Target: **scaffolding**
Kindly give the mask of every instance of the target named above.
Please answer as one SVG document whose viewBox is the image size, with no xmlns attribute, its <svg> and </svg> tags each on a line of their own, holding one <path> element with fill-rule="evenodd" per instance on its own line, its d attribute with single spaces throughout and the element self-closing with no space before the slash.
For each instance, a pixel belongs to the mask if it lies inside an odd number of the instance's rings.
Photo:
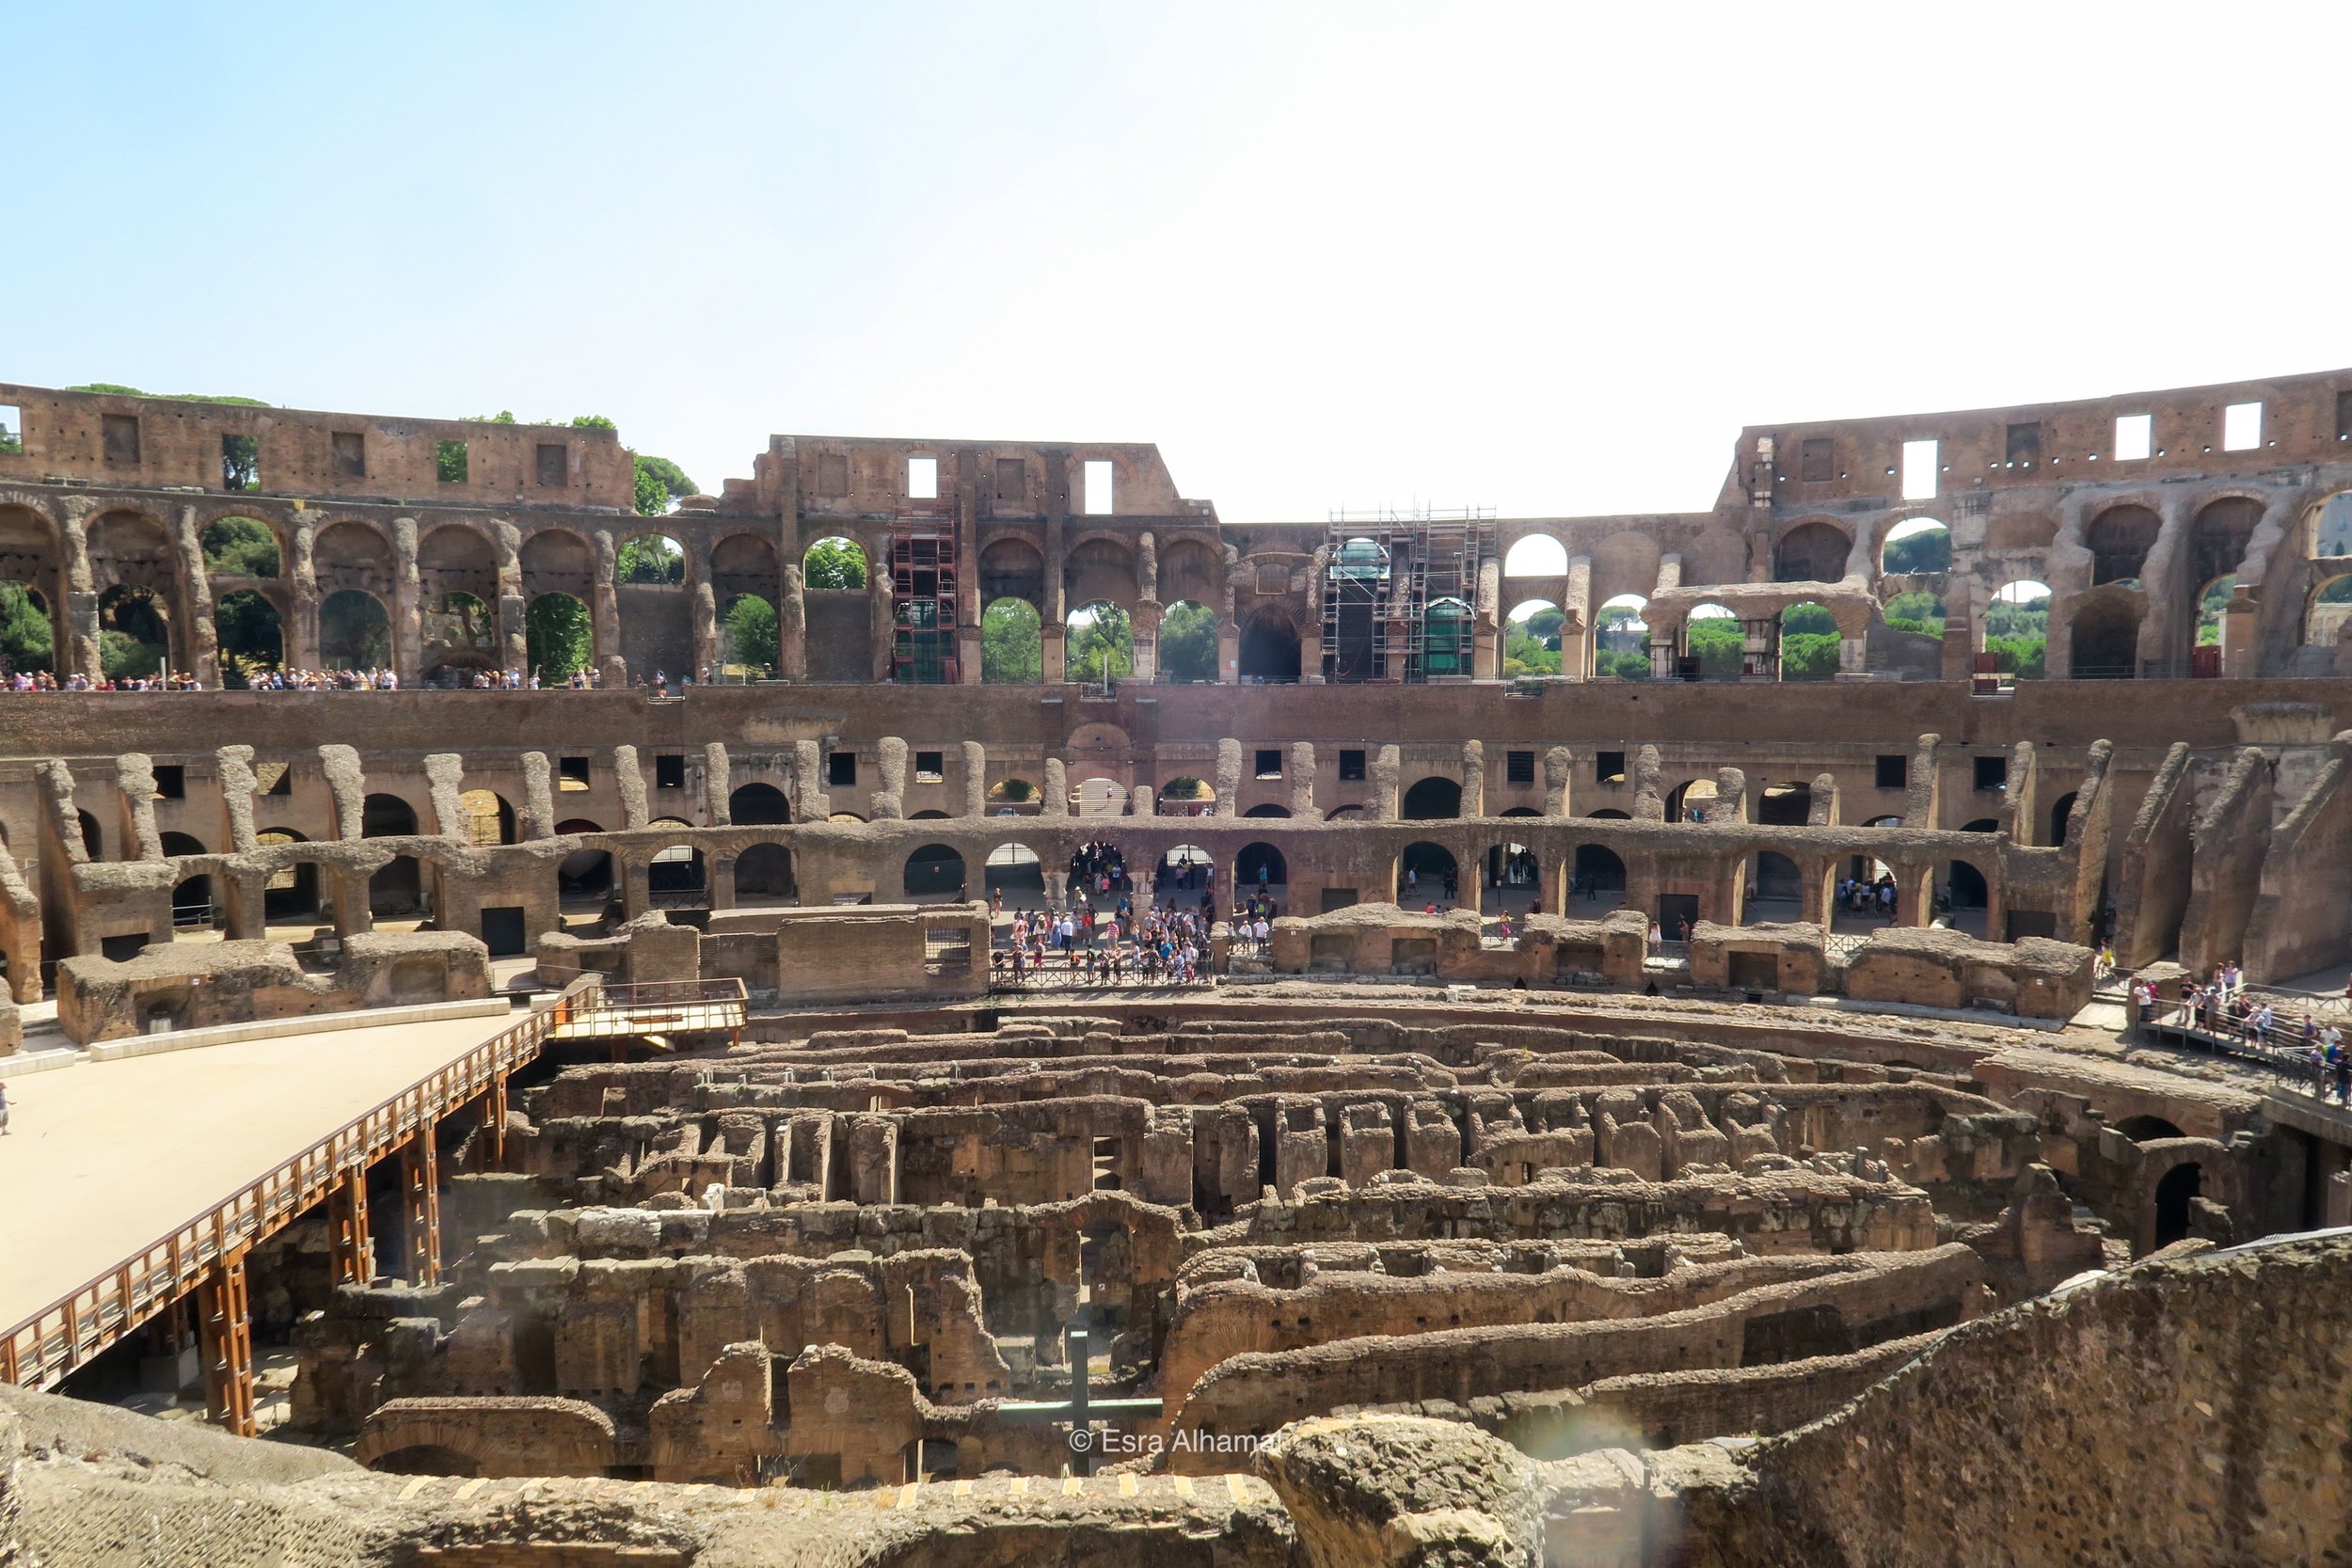
<svg viewBox="0 0 2352 1568">
<path fill-rule="evenodd" d="M 1483 508 L 1404 515 L 1383 514 L 1375 519 L 1340 510 L 1331 514 L 1327 535 L 1327 564 L 1321 610 L 1325 679 L 1337 683 L 1396 681 L 1413 683 L 1470 677 L 1473 673 L 1475 609 L 1480 567 L 1497 554 L 1496 531 Z"/>
<path fill-rule="evenodd" d="M 957 638 L 957 543 L 951 523 L 911 532 L 903 526 L 893 533 L 889 549 L 894 625 L 892 679 L 904 684 L 958 684 L 959 678 Z"/>
</svg>

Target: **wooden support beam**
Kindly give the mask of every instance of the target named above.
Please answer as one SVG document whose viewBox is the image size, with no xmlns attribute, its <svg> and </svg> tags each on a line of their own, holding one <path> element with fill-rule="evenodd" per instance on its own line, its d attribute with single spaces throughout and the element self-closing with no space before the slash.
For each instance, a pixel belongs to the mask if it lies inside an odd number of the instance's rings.
<svg viewBox="0 0 2352 1568">
<path fill-rule="evenodd" d="M 364 1167 L 353 1167 L 338 1175 L 328 1196 L 332 1276 L 336 1284 L 368 1284 L 374 1275 Z"/>
<path fill-rule="evenodd" d="M 500 1075 L 493 1079 L 485 1096 L 483 1117 L 487 1169 L 504 1170 L 506 1127 L 509 1106 L 506 1077 Z"/>
<path fill-rule="evenodd" d="M 441 1254 L 438 1201 L 437 1149 L 435 1124 L 428 1118 L 402 1150 L 402 1180 L 405 1201 L 405 1240 L 407 1252 L 407 1277 L 412 1284 L 429 1285 L 438 1282 Z"/>
<path fill-rule="evenodd" d="M 237 1436 L 256 1436 L 252 1353 L 245 1249 L 240 1248 L 228 1253 L 208 1272 L 198 1291 L 197 1305 L 209 1420 Z"/>
</svg>

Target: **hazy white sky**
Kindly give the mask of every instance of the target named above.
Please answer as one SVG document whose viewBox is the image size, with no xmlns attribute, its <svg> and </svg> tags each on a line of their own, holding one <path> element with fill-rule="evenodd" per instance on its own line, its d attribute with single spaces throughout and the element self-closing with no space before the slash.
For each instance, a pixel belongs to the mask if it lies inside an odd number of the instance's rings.
<svg viewBox="0 0 2352 1568">
<path fill-rule="evenodd" d="M 284 404 L 437 416 L 601 412 L 714 490 L 776 432 L 1158 441 L 1183 488 L 1236 520 L 1321 518 L 1333 506 L 1481 503 L 1523 515 L 1710 505 L 1740 423 L 2033 401 L 2336 367 L 2352 361 L 2342 74 L 2352 8 L 2330 6 L 1654 7 L 990 5 L 9 7 L 11 141 L 0 379 L 244 394 Z"/>
</svg>

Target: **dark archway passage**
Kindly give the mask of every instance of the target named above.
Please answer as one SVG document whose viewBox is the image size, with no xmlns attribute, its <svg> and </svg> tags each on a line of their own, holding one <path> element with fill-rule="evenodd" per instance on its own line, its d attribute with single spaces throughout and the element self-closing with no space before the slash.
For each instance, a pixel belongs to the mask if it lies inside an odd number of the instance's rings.
<svg viewBox="0 0 2352 1568">
<path fill-rule="evenodd" d="M 2155 1223 L 2153 1243 L 2159 1249 L 2189 1235 L 2192 1201 L 2201 1194 L 2201 1164 L 2192 1162 L 2174 1166 L 2160 1179 L 2154 1192 Z"/>
</svg>

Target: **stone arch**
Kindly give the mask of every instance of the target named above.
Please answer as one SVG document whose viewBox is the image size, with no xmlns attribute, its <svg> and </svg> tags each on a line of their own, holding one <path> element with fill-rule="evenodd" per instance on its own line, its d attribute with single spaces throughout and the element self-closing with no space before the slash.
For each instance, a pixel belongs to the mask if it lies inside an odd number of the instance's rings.
<svg viewBox="0 0 2352 1568">
<path fill-rule="evenodd" d="M 1132 673 L 1135 668 L 1133 621 L 1126 608 L 1105 597 L 1096 596 L 1073 606 L 1065 621 L 1066 671 L 1069 680 L 1097 683 Z"/>
<path fill-rule="evenodd" d="M 262 911 L 264 923 L 272 924 L 314 920 L 318 916 L 317 866 L 313 861 L 303 860 L 282 863 L 263 880 Z M 256 848 L 267 850 L 281 846 L 306 842 L 296 831 L 281 827 L 262 830 L 255 834 Z"/>
<path fill-rule="evenodd" d="M 654 906 L 666 908 L 692 908 L 707 905 L 709 890 L 707 863 L 702 850 L 691 842 L 681 841 L 661 846 L 646 862 L 647 890 Z M 660 819 L 647 826 L 686 828 L 691 825 L 675 819 Z"/>
<path fill-rule="evenodd" d="M 2045 843 L 2052 847 L 2062 847 L 2067 843 L 2071 815 L 2078 797 L 2078 792 L 2071 791 L 2058 798 L 2051 807 L 2048 820 L 2049 833 Z"/>
<path fill-rule="evenodd" d="M 793 820 L 790 803 L 784 791 L 772 784 L 755 780 L 735 788 L 729 797 L 728 811 L 730 822 L 737 827 L 787 825 Z"/>
<path fill-rule="evenodd" d="M 1504 618 L 1502 632 L 1503 659 L 1520 664 L 1524 673 L 1541 675 L 1558 674 L 1564 673 L 1567 617 L 1559 602 L 1547 598 L 1528 598 L 1511 606 Z M 1506 667 L 1505 675 L 1514 673 Z"/>
<path fill-rule="evenodd" d="M 1415 910 L 1429 902 L 1445 903 L 1458 894 L 1459 866 L 1455 857 L 1447 847 L 1425 840 L 1408 844 L 1399 854 L 1394 872 L 1394 897 L 1399 904 Z M 1445 893 L 1446 879 L 1454 879 L 1455 895 Z"/>
<path fill-rule="evenodd" d="M 1277 847 L 1263 841 L 1253 841 L 1241 847 L 1234 859 L 1234 889 L 1239 892 L 1247 892 L 1263 886 L 1287 886 L 1287 860 Z"/>
<path fill-rule="evenodd" d="M 516 815 L 510 802 L 495 791 L 479 787 L 462 792 L 458 800 L 464 813 L 468 841 L 477 847 L 512 845 L 516 842 Z"/>
<path fill-rule="evenodd" d="M 1171 540 L 1157 551 L 1157 595 L 1171 608 L 1180 601 L 1189 601 L 1211 607 L 1223 601 L 1225 574 L 1221 554 L 1202 539 L 1187 537 Z"/>
<path fill-rule="evenodd" d="M 1237 673 L 1243 682 L 1253 684 L 1295 684 L 1300 679 L 1302 669 L 1301 640 L 1297 629 L 1288 615 L 1263 609 L 1245 618 L 1240 629 Z"/>
<path fill-rule="evenodd" d="M 715 593 L 723 600 L 732 595 L 752 594 L 772 603 L 779 597 L 781 579 L 776 548 L 770 540 L 755 533 L 734 532 L 718 539 L 711 546 L 709 577 Z"/>
<path fill-rule="evenodd" d="M 1039 549 L 1025 538 L 1017 536 L 999 536 L 983 545 L 979 554 L 979 587 L 984 604 L 1009 598 L 1025 604 L 1034 611 L 1041 611 L 1044 601 L 1044 561 Z"/>
<path fill-rule="evenodd" d="M 316 584 L 322 596 L 349 589 L 388 599 L 394 592 L 396 577 L 395 555 L 389 534 L 373 523 L 346 517 L 326 524 L 316 531 L 312 550 Z"/>
<path fill-rule="evenodd" d="M 806 592 L 863 592 L 871 580 L 871 560 L 865 546 L 845 534 L 830 534 L 812 541 L 803 551 L 803 567 Z"/>
<path fill-rule="evenodd" d="M 1718 799 L 1718 787 L 1713 775 L 1706 775 L 1687 781 L 1669 793 L 1664 803 L 1664 820 L 1671 822 L 1693 820 Z"/>
<path fill-rule="evenodd" d="M 1625 531 L 1607 536 L 1594 548 L 1591 558 L 1591 596 L 1594 603 L 1605 603 L 1629 594 L 1645 601 L 1656 591 L 1662 554 L 1659 542 L 1647 533 Z"/>
<path fill-rule="evenodd" d="M 2316 561 L 2352 558 L 2352 489 L 2329 496 L 2308 514 L 2306 549 L 2307 558 Z"/>
<path fill-rule="evenodd" d="M 1606 912 L 1623 905 L 1628 888 L 1628 866 L 1619 852 L 1606 845 L 1588 843 L 1575 847 L 1570 861 L 1567 913 L 1577 916 L 1587 916 Z"/>
<path fill-rule="evenodd" d="M 1564 543 L 1549 532 L 1534 531 L 1524 534 L 1511 546 L 1503 559 L 1502 577 L 1530 577 L 1541 578 L 1557 578 L 1566 576 L 1568 554 Z"/>
<path fill-rule="evenodd" d="M 2055 541 L 2058 530 L 2057 519 L 2045 515 L 2031 514 L 2000 515 L 1988 521 L 1982 550 L 1989 555 L 2046 552 Z"/>
<path fill-rule="evenodd" d="M 2047 584 L 2035 579 L 2022 578 L 2003 582 L 1986 600 L 1972 635 L 1976 648 L 1994 654 L 1997 670 L 2015 678 L 2031 678 L 2046 674 L 2045 661 L 2049 618 L 2056 599 Z"/>
<path fill-rule="evenodd" d="M 408 1463 L 450 1463 L 449 1455 L 470 1465 L 468 1470 L 422 1471 L 502 1478 L 529 1475 L 602 1477 L 615 1461 L 613 1418 L 584 1400 L 551 1397 L 493 1399 L 420 1398 L 389 1400 L 368 1415 L 353 1450 L 355 1460 L 377 1470 L 394 1456 L 409 1455 Z"/>
<path fill-rule="evenodd" d="M 2093 517 L 2085 530 L 2085 544 L 2093 555 L 2092 586 L 2113 584 L 2137 587 L 2144 574 L 2147 558 L 2161 531 L 2161 520 L 2153 509 L 2133 502 L 2109 507 Z"/>
<path fill-rule="evenodd" d="M 2234 575 L 2245 559 L 2265 509 L 2262 501 L 2244 496 L 2227 496 L 2211 501 L 2198 511 L 2189 528 L 2187 581 L 2198 592 L 2218 578 Z"/>
<path fill-rule="evenodd" d="M 1066 601 L 1075 606 L 1100 600 L 1131 610 L 1139 595 L 1132 549 L 1125 540 L 1114 534 L 1097 531 L 1081 533 L 1065 551 L 1064 584 Z"/>
<path fill-rule="evenodd" d="M 2346 630 L 2352 627 L 2352 573 L 2342 573 L 2321 579 L 2312 586 L 2305 601 L 2301 640 L 2304 645 L 2335 648 L 2346 641 Z"/>
<path fill-rule="evenodd" d="M 320 659 L 326 668 L 336 670 L 360 670 L 389 666 L 392 659 L 391 622 L 385 604 L 375 594 L 358 588 L 343 588 L 324 595 L 320 605 Z"/>
<path fill-rule="evenodd" d="M 1211 683 L 1218 680 L 1221 640 L 1216 611 L 1211 604 L 1188 597 L 1166 603 L 1156 636 L 1156 679 L 1176 683 Z"/>
<path fill-rule="evenodd" d="M 584 604 L 595 595 L 596 553 L 593 542 L 582 533 L 567 528 L 548 526 L 534 530 L 523 542 L 517 556 L 524 594 L 532 601 L 547 594 L 562 594 Z"/>
<path fill-rule="evenodd" d="M 1273 818 L 1288 818 L 1294 815 L 1288 808 L 1279 804 L 1268 802 L 1249 807 L 1240 815 L 1246 817 Z"/>
<path fill-rule="evenodd" d="M 2115 587 L 2087 594 L 2077 601 L 2072 620 L 2072 674 L 2074 678 L 2131 678 L 2137 673 L 2137 638 L 2145 605 L 2139 594 L 2126 588 Z"/>
<path fill-rule="evenodd" d="M 901 873 L 906 901 L 914 903 L 953 901 L 962 896 L 968 883 L 964 858 L 954 847 L 939 842 L 918 847 L 908 855 Z"/>
<path fill-rule="evenodd" d="M 1785 606 L 1781 612 L 1777 674 L 1784 681 L 1828 680 L 1836 676 L 1840 667 L 1840 629 L 1826 607 L 1811 599 Z"/>
<path fill-rule="evenodd" d="M 983 879 L 987 893 L 1003 895 L 1008 906 L 1016 909 L 1043 908 L 1046 900 L 1042 859 L 1031 846 L 1009 838 L 993 847 L 984 862 Z"/>
<path fill-rule="evenodd" d="M 780 842 L 765 841 L 745 846 L 735 858 L 734 889 L 739 904 L 748 900 L 769 899 L 788 904 L 798 901 L 796 862 L 789 847 Z"/>
<path fill-rule="evenodd" d="M 613 887 L 613 861 L 609 849 L 587 846 L 565 856 L 557 868 L 559 898 L 568 902 L 592 899 L 599 904 L 609 896 Z M 556 832 L 559 836 L 602 834 L 605 829 L 589 819 L 568 819 L 558 823 Z"/>
<path fill-rule="evenodd" d="M 1004 594 L 990 601 L 981 613 L 982 651 L 981 677 L 984 684 L 1036 684 L 1041 680 L 1041 623 L 1036 607 L 1027 597 Z"/>
<path fill-rule="evenodd" d="M 215 602 L 215 643 L 223 687 L 233 689 L 248 686 L 251 676 L 282 667 L 285 661 L 285 617 L 272 594 L 257 588 L 243 588 L 224 594 Z"/>
<path fill-rule="evenodd" d="M 61 612 L 64 605 L 63 560 L 56 531 L 45 515 L 30 507 L 0 504 L 0 585 L 13 584 L 36 602 L 50 629 L 48 650 L 26 650 L 25 669 L 56 671 L 60 666 L 59 652 L 68 645 L 67 628 Z"/>
<path fill-rule="evenodd" d="M 2203 1192 L 2203 1169 L 2201 1162 L 2188 1159 L 2173 1165 L 2156 1180 L 2152 1196 L 2154 1247 L 2160 1248 L 2187 1238 L 2192 1225 L 2193 1203 Z"/>
<path fill-rule="evenodd" d="M 1776 540 L 1773 549 L 1773 580 L 1780 582 L 1838 582 L 1846 576 L 1845 567 L 1852 546 L 1852 539 L 1846 530 L 1826 520 L 1815 519 L 1798 524 Z"/>
<path fill-rule="evenodd" d="M 1748 866 L 1747 905 L 1740 922 L 1743 925 L 1799 918 L 1803 903 L 1804 878 L 1797 862 L 1787 854 L 1772 850 L 1758 850 Z M 1766 904 L 1779 906 L 1771 910 L 1759 910 L 1756 906 Z"/>
<path fill-rule="evenodd" d="M 687 577 L 686 548 L 680 541 L 662 529 L 649 528 L 630 532 L 619 542 L 615 556 L 615 583 L 649 587 L 683 587 Z"/>
<path fill-rule="evenodd" d="M 1894 521 L 1883 531 L 1878 555 L 1878 568 L 1883 575 L 1901 577 L 1942 574 L 1950 570 L 1952 538 L 1949 527 L 1940 517 L 1915 515 Z"/>
<path fill-rule="evenodd" d="M 1400 801 L 1399 816 L 1404 820 L 1425 820 L 1460 817 L 1463 789 L 1459 780 L 1442 775 L 1431 775 L 1419 781 L 1406 791 Z"/>
<path fill-rule="evenodd" d="M 1043 800 L 1041 788 L 1032 781 L 1017 777 L 1008 777 L 990 786 L 986 795 L 987 811 L 990 816 L 1037 816 L 1041 811 Z"/>
</svg>

